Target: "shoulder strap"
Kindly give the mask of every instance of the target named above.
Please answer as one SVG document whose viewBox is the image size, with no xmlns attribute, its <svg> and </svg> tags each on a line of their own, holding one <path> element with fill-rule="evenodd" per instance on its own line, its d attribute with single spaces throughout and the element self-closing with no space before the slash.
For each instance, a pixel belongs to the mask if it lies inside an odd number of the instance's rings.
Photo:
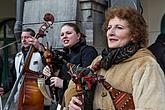
<svg viewBox="0 0 165 110">
<path fill-rule="evenodd" d="M 113 88 L 109 83 L 105 81 L 104 76 L 99 75 L 95 75 L 97 76 L 97 80 L 99 80 L 96 82 L 102 83 L 104 87 L 109 93 L 113 101 L 115 108 L 118 110 L 122 109 L 123 110 L 133 109 L 134 110 L 135 108 L 133 100 L 133 98 L 132 94 L 130 94 L 126 92 Z M 92 72 L 95 72 L 101 69 L 101 65 L 100 61 L 99 61 L 95 63 L 94 66 L 93 65 L 91 69 L 94 71 Z"/>
<path fill-rule="evenodd" d="M 135 108 L 133 100 L 133 98 L 132 94 L 126 93 L 128 92 L 121 91 L 112 87 L 109 83 L 104 80 L 103 82 L 102 80 L 102 83 L 104 87 L 109 93 L 113 101 L 115 108 L 118 110 L 122 109 L 123 110 L 133 109 L 134 110 Z"/>
</svg>

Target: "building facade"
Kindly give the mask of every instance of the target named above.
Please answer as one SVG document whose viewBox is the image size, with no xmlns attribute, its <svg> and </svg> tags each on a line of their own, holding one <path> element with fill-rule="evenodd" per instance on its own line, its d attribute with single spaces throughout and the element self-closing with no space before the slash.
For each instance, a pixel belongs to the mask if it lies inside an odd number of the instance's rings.
<svg viewBox="0 0 165 110">
<path fill-rule="evenodd" d="M 106 41 L 102 29 L 102 25 L 104 21 L 104 17 L 105 11 L 109 7 L 126 6 L 130 6 L 135 8 L 141 12 L 145 18 L 148 24 L 149 36 L 150 36 L 149 43 L 150 45 L 155 40 L 160 31 L 160 21 L 162 16 L 165 12 L 164 6 L 165 2 L 164 0 L 134 0 L 7 0 L 1 1 L 0 12 L 0 24 L 4 24 L 4 20 L 9 19 L 14 23 L 16 19 L 17 26 L 14 27 L 14 24 L 7 22 L 6 25 L 1 26 L 0 37 L 0 54 L 3 58 L 5 63 L 4 72 L 4 76 L 5 78 L 7 73 L 8 69 L 7 65 L 10 65 L 11 60 L 16 52 L 19 50 L 20 45 L 16 40 L 20 40 L 20 33 L 22 28 L 29 27 L 33 28 L 37 32 L 44 21 L 43 18 L 46 13 L 51 13 L 55 18 L 53 25 L 53 29 L 49 29 L 44 38 L 39 39 L 43 44 L 47 42 L 54 48 L 61 48 L 62 46 L 60 42 L 59 34 L 61 25 L 66 22 L 73 22 L 78 24 L 83 32 L 83 33 L 87 35 L 87 43 L 96 47 L 99 52 L 106 46 Z M 15 36 L 13 35 L 15 31 Z"/>
</svg>

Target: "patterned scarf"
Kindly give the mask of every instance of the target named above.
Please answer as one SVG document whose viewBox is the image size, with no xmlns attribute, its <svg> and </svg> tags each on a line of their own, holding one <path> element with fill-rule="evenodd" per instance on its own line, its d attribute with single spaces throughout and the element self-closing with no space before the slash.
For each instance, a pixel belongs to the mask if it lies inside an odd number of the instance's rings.
<svg viewBox="0 0 165 110">
<path fill-rule="evenodd" d="M 101 67 L 107 70 L 114 64 L 117 64 L 123 61 L 124 61 L 124 60 L 129 58 L 137 52 L 137 50 L 141 49 L 139 48 L 141 47 L 137 44 L 131 42 L 129 43 L 125 46 L 120 48 L 112 48 L 104 49 L 102 52 Z"/>
</svg>

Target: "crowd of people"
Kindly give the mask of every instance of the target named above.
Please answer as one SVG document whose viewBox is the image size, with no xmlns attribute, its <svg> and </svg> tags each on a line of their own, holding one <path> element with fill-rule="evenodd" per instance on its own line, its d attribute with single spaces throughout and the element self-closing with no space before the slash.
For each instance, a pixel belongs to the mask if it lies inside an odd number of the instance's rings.
<svg viewBox="0 0 165 110">
<path fill-rule="evenodd" d="M 148 41 L 149 39 L 146 22 L 141 14 L 135 9 L 128 7 L 122 7 L 118 8 L 109 8 L 106 12 L 105 17 L 105 21 L 103 25 L 103 31 L 105 32 L 107 43 L 107 47 L 103 49 L 100 55 L 98 55 L 97 50 L 92 46 L 87 45 L 86 40 L 86 36 L 81 32 L 79 27 L 74 23 L 65 23 L 61 26 L 60 35 L 60 39 L 63 45 L 63 50 L 51 50 L 53 55 L 52 60 L 52 66 L 45 64 L 44 51 L 42 51 L 43 45 L 34 37 L 35 33 L 33 29 L 27 28 L 22 31 L 21 38 L 21 42 L 22 46 L 21 51 L 16 54 L 8 79 L 4 83 L 0 88 L 0 95 L 4 95 L 12 89 L 14 82 L 18 79 L 20 74 L 24 74 L 24 78 L 19 83 L 17 87 L 17 93 L 14 95 L 16 106 L 21 108 L 17 110 L 50 110 L 50 105 L 44 104 L 45 100 L 44 96 L 39 88 L 37 84 L 37 79 L 40 77 L 44 77 L 50 90 L 56 97 L 56 109 L 58 110 L 62 109 L 75 110 L 127 110 L 131 109 L 142 110 L 148 109 L 155 110 L 163 110 L 165 107 L 165 97 L 165 79 L 164 75 L 165 69 L 164 60 L 165 50 L 164 46 L 165 28 L 165 16 L 163 16 L 161 24 L 161 32 L 154 44 L 148 47 Z M 28 51 L 32 48 L 33 46 L 34 50 L 29 60 L 26 59 L 29 55 Z M 78 69 L 83 69 L 78 74 L 76 69 L 73 71 L 73 64 Z M 0 66 L 2 66 L 2 61 L 0 58 Z M 81 94 L 76 90 L 81 89 Z M 26 64 L 28 70 L 24 68 Z M 72 66 L 68 66 L 67 64 L 71 64 Z M 159 45 L 161 48 L 157 49 Z M 73 74 L 69 74 L 71 71 Z M 2 71 L 1 67 L 0 71 Z"/>
</svg>

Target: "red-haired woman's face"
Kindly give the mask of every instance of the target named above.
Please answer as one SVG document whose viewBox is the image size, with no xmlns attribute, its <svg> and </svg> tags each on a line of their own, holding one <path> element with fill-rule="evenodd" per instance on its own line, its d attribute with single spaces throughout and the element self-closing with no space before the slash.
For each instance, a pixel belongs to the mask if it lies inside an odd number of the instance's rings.
<svg viewBox="0 0 165 110">
<path fill-rule="evenodd" d="M 80 41 L 80 33 L 75 33 L 77 32 L 73 29 L 74 28 L 66 25 L 61 28 L 61 32 L 60 36 L 62 37 L 60 37 L 64 47 L 69 47 L 69 48 L 76 44 L 76 43 Z"/>
<path fill-rule="evenodd" d="M 108 47 L 111 48 L 115 48 L 122 47 L 129 43 L 132 39 L 130 35 L 130 30 L 128 25 L 129 25 L 127 21 L 125 20 L 119 19 L 118 17 L 114 17 L 112 20 L 111 18 L 108 24 L 107 31 L 107 35 Z"/>
</svg>

